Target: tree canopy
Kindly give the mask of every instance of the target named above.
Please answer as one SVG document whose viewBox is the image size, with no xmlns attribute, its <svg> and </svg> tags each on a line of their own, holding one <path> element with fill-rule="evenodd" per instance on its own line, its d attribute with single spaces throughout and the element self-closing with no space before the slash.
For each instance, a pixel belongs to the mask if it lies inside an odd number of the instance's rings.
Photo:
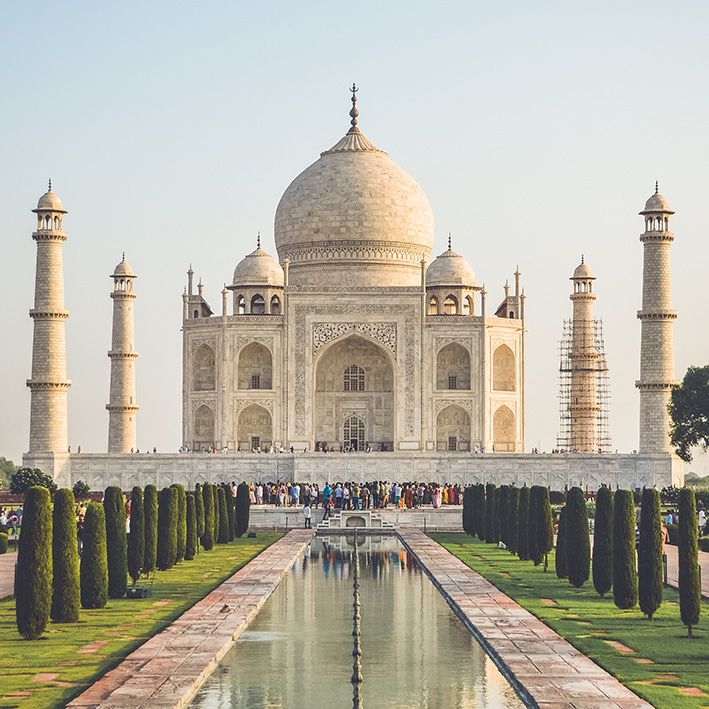
<svg viewBox="0 0 709 709">
<path fill-rule="evenodd" d="M 683 460 L 689 463 L 692 459 L 691 448 L 699 445 L 705 452 L 709 446 L 709 365 L 702 367 L 689 367 L 681 384 L 672 390 L 669 411 L 672 423 L 670 432 L 671 442 L 678 456 Z"/>
</svg>

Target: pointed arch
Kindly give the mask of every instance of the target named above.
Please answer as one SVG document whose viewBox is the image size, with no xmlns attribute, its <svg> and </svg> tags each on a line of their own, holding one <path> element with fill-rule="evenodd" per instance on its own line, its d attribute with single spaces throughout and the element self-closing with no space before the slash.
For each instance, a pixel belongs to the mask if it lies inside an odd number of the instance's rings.
<svg viewBox="0 0 709 709">
<path fill-rule="evenodd" d="M 193 444 L 192 449 L 196 451 L 206 448 L 210 448 L 214 446 L 215 442 L 215 418 L 213 410 L 208 406 L 203 404 L 197 408 L 194 414 L 193 427 Z"/>
<path fill-rule="evenodd" d="M 493 440 L 496 452 L 514 452 L 515 448 L 515 416 L 511 409 L 505 405 L 501 405 L 495 412 L 493 419 Z"/>
<path fill-rule="evenodd" d="M 198 347 L 193 356 L 193 390 L 198 391 L 203 391 L 214 390 L 216 377 L 215 353 L 213 348 L 207 344 L 203 344 Z"/>
<path fill-rule="evenodd" d="M 238 389 L 272 389 L 272 356 L 270 350 L 264 345 L 258 342 L 251 342 L 240 350 L 238 357 L 238 372 L 237 383 Z"/>
<path fill-rule="evenodd" d="M 428 315 L 438 315 L 438 308 L 439 302 L 437 296 L 432 296 L 428 303 L 428 312 L 427 310 Z"/>
<path fill-rule="evenodd" d="M 436 389 L 441 390 L 467 390 L 471 389 L 470 362 L 470 353 L 463 345 L 454 342 L 446 345 L 438 351 L 436 363 Z"/>
<path fill-rule="evenodd" d="M 256 315 L 262 315 L 266 313 L 266 304 L 264 299 L 262 295 L 257 293 L 251 299 L 251 306 L 250 310 L 251 314 Z"/>
<path fill-rule="evenodd" d="M 281 303 L 280 298 L 276 295 L 272 295 L 270 302 L 270 314 L 275 315 L 281 315 Z"/>
<path fill-rule="evenodd" d="M 241 451 L 258 450 L 265 450 L 271 447 L 273 441 L 272 424 L 272 418 L 270 412 L 265 408 L 257 404 L 250 404 L 239 413 L 237 427 L 237 435 Z"/>
<path fill-rule="evenodd" d="M 498 346 L 493 355 L 493 389 L 497 391 L 516 391 L 516 370 L 515 355 L 509 346 L 503 344 Z"/>
<path fill-rule="evenodd" d="M 449 294 L 444 300 L 443 309 L 445 315 L 458 315 L 458 300 L 453 294 Z"/>
<path fill-rule="evenodd" d="M 440 411 L 436 418 L 436 446 L 438 451 L 465 451 L 470 450 L 470 432 L 471 426 L 470 415 L 460 406 L 451 404 Z"/>
</svg>

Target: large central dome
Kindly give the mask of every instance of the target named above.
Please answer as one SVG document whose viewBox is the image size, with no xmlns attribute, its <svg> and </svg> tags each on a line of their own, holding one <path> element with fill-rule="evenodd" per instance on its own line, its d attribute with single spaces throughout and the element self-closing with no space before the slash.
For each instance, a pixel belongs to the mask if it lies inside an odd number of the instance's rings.
<svg viewBox="0 0 709 709">
<path fill-rule="evenodd" d="M 353 93 L 352 127 L 342 139 L 293 180 L 280 200 L 275 216 L 275 241 L 280 261 L 289 260 L 289 285 L 416 286 L 421 282 L 421 260 L 429 261 L 434 237 L 433 214 L 426 195 L 412 177 L 392 161 L 387 153 L 375 147 L 357 127 L 356 97 Z"/>
</svg>

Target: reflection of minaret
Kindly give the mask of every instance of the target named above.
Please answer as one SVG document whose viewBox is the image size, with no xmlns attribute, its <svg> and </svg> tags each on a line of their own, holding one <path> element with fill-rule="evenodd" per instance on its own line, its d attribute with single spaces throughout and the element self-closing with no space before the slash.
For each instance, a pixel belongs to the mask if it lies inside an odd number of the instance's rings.
<svg viewBox="0 0 709 709">
<path fill-rule="evenodd" d="M 641 323 L 641 357 L 640 378 L 636 385 L 640 392 L 640 414 L 639 449 L 641 453 L 671 452 L 669 433 L 669 415 L 667 409 L 672 388 L 676 383 L 674 369 L 673 323 L 678 315 L 671 305 L 671 282 L 670 249 L 674 236 L 669 229 L 669 216 L 674 214 L 664 197 L 660 195 L 656 184 L 655 193 L 647 200 L 644 210 L 639 213 L 645 217 L 645 232 L 639 237 L 644 246 L 642 309 L 637 313 Z"/>
<path fill-rule="evenodd" d="M 31 378 L 26 382 L 31 391 L 30 436 L 29 454 L 65 453 L 68 448 L 67 393 L 71 383 L 66 376 L 66 353 L 65 322 L 70 314 L 64 309 L 63 244 L 67 237 L 62 228 L 62 216 L 67 213 L 58 197 L 52 190 L 50 181 L 48 191 L 40 199 L 34 212 L 38 219 L 37 229 L 32 236 L 37 244 L 35 295 L 34 308 L 29 312 L 34 324 L 34 331 Z"/>
<path fill-rule="evenodd" d="M 109 412 L 109 426 L 108 453 L 131 453 L 136 447 L 136 415 L 139 408 L 136 403 L 135 364 L 138 355 L 135 350 L 133 306 L 136 295 L 133 289 L 133 281 L 137 277 L 124 256 L 111 276 L 114 282 L 114 288 L 111 294 L 113 305 L 112 345 L 108 355 L 111 360 L 110 401 L 106 408 Z"/>
</svg>

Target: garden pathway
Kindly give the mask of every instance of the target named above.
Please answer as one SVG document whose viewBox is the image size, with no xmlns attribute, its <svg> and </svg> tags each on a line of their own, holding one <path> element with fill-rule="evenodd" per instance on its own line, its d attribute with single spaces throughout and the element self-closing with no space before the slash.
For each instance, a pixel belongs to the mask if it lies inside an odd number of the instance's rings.
<svg viewBox="0 0 709 709">
<path fill-rule="evenodd" d="M 185 706 L 232 646 L 234 637 L 246 628 L 314 535 L 311 530 L 293 530 L 277 541 L 182 615 L 163 631 L 151 638 L 66 706 L 73 708 L 130 709 Z"/>
<path fill-rule="evenodd" d="M 602 707 L 606 709 L 650 709 L 649 705 L 530 613 L 461 561 L 418 529 L 399 529 L 400 537 L 444 596 L 451 607 L 480 642 L 507 678 L 518 690 L 525 700 L 533 702 L 542 709 Z"/>
<path fill-rule="evenodd" d="M 17 557 L 16 551 L 7 551 L 9 552 L 0 556 L 0 598 L 10 596 L 14 594 L 14 582 L 15 564 Z"/>
<path fill-rule="evenodd" d="M 678 547 L 667 544 L 665 548 L 667 557 L 668 577 L 668 585 L 674 588 L 678 588 Z M 701 571 L 701 587 L 703 599 L 704 598 L 709 600 L 709 552 L 699 551 L 699 560 Z"/>
</svg>

